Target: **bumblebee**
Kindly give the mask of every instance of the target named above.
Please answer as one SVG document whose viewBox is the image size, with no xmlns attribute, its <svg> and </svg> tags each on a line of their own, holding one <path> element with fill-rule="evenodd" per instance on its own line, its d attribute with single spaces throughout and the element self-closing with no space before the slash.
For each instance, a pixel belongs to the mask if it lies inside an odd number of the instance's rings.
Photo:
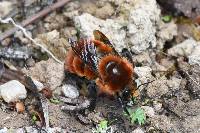
<svg viewBox="0 0 200 133">
<path fill-rule="evenodd" d="M 98 89 L 99 93 L 101 93 L 116 97 L 117 97 L 123 108 L 127 113 L 126 104 L 129 98 L 132 96 L 136 89 L 134 81 L 135 79 L 134 66 L 131 53 L 127 49 L 123 49 L 122 53 L 120 54 L 115 50 L 113 46 L 109 40 L 102 32 L 98 30 L 93 31 L 94 39 L 81 39 L 77 40 L 69 39 L 69 43 L 72 45 L 68 52 L 65 61 L 65 66 L 64 64 L 65 71 L 74 75 L 85 78 L 90 81 L 93 81 L 93 85 L 89 85 L 88 89 L 96 93 L 95 89 Z M 93 96 L 97 96 L 94 93 Z"/>
</svg>

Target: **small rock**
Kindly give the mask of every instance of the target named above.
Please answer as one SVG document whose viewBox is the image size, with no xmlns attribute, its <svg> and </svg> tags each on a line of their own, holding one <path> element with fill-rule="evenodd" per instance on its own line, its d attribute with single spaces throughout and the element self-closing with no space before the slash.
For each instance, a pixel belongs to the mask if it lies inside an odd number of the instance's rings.
<svg viewBox="0 0 200 133">
<path fill-rule="evenodd" d="M 171 78 L 171 79 L 167 81 L 167 86 L 168 86 L 170 90 L 175 91 L 175 90 L 179 90 L 179 87 L 181 83 L 181 79 L 174 77 Z"/>
<path fill-rule="evenodd" d="M 97 123 L 101 123 L 99 122 L 103 120 L 106 118 L 103 118 L 102 114 L 99 112 L 92 112 L 88 114 L 88 118 L 93 121 Z"/>
<path fill-rule="evenodd" d="M 150 82 L 146 88 L 147 91 L 147 95 L 151 98 L 158 98 L 165 94 L 169 91 L 169 89 L 167 85 L 167 81 L 166 77 L 161 77 L 161 78 L 156 80 L 151 83 Z"/>
<path fill-rule="evenodd" d="M 27 92 L 24 85 L 20 83 L 20 82 L 16 80 L 11 80 L 13 81 L 10 81 L 2 85 L 0 85 L 0 93 L 3 99 L 8 103 L 17 101 L 21 99 L 25 99 L 27 96 Z"/>
<path fill-rule="evenodd" d="M 34 39 L 37 41 L 37 42 L 44 46 L 54 54 L 58 59 L 63 60 L 64 60 L 66 56 L 67 50 L 68 47 L 66 47 L 68 43 L 66 39 L 62 38 L 60 38 L 60 34 L 57 30 L 53 30 L 53 31 L 38 35 L 38 37 Z"/>
<path fill-rule="evenodd" d="M 133 61 L 137 63 L 149 66 L 152 62 L 152 61 L 148 52 L 148 51 L 144 52 L 143 52 L 137 55 L 134 55 L 133 57 Z"/>
<path fill-rule="evenodd" d="M 113 15 L 115 10 L 114 10 L 113 6 L 109 3 L 104 3 L 106 4 L 102 7 L 97 9 L 95 15 L 96 16 L 99 18 L 105 19 L 111 17 L 109 16 Z"/>
<path fill-rule="evenodd" d="M 165 101 L 166 105 L 165 105 L 169 110 L 173 112 L 181 118 L 185 118 L 189 116 L 195 116 L 199 114 L 200 112 L 200 107 L 199 100 L 193 100 L 186 103 L 185 103 L 182 101 L 178 99 L 170 99 Z"/>
<path fill-rule="evenodd" d="M 152 73 L 151 75 L 152 69 L 150 67 L 146 66 L 142 67 L 136 67 L 134 68 L 134 72 L 138 75 L 138 79 L 136 79 L 137 86 L 141 85 L 142 84 L 147 83 L 149 81 L 153 80 L 153 78 Z"/>
<path fill-rule="evenodd" d="M 0 4 L 0 16 L 3 17 L 9 13 L 9 12 L 13 10 L 13 3 L 9 1 L 1 1 Z"/>
<path fill-rule="evenodd" d="M 27 75 L 28 75 L 34 79 L 41 82 L 46 86 L 48 86 L 51 90 L 55 90 L 57 87 L 61 85 L 64 78 L 64 67 L 63 65 L 58 63 L 54 60 L 52 59 L 50 59 L 46 61 L 43 61 L 36 63 L 34 67 L 30 67 L 28 70 L 24 68 L 22 71 Z"/>
<path fill-rule="evenodd" d="M 15 106 L 16 109 L 18 113 L 23 113 L 25 111 L 25 107 L 23 102 L 17 102 Z"/>
<path fill-rule="evenodd" d="M 96 10 L 98 10 L 98 8 L 96 4 L 92 2 L 88 1 L 84 2 L 81 4 L 81 9 L 86 13 L 88 13 L 95 16 Z"/>
<path fill-rule="evenodd" d="M 194 50 L 190 55 L 191 56 L 188 56 L 190 66 L 191 65 L 193 65 L 198 64 L 200 67 L 200 51 L 199 53 L 200 49 L 200 42 L 198 42 L 198 46 L 196 46 Z"/>
<path fill-rule="evenodd" d="M 197 98 L 200 98 L 200 84 L 199 86 L 200 80 L 200 66 L 198 65 L 192 65 L 188 71 L 188 72 L 186 70 L 186 73 L 188 73 L 187 77 L 187 82 L 188 82 L 186 86 L 190 91 L 193 96 Z"/>
<path fill-rule="evenodd" d="M 76 36 L 77 32 L 78 31 L 74 28 L 76 27 L 66 27 L 63 29 L 61 29 L 61 34 L 63 34 L 65 38 L 68 38 Z"/>
<path fill-rule="evenodd" d="M 159 130 L 162 130 L 164 132 L 170 132 L 171 130 L 172 128 L 173 130 L 173 125 L 168 117 L 164 115 L 156 115 L 155 117 L 149 119 L 151 119 L 151 124 L 152 122 L 153 126 Z"/>
<path fill-rule="evenodd" d="M 194 39 L 190 38 L 191 39 L 188 39 L 181 43 L 174 46 L 168 50 L 168 54 L 174 56 L 188 56 L 195 50 L 197 45 L 198 45 L 196 41 Z"/>
<path fill-rule="evenodd" d="M 104 20 L 94 17 L 91 15 L 87 13 L 83 13 L 82 15 L 74 17 L 75 27 L 80 30 L 81 35 L 84 37 L 92 37 L 93 35 L 93 30 L 97 29 L 101 31 L 107 36 L 118 52 L 121 52 L 122 48 L 130 48 L 133 52 L 138 53 L 142 52 L 148 48 L 157 46 L 156 45 L 156 39 L 155 35 L 156 31 L 156 27 L 155 25 L 160 19 L 159 14 L 160 16 L 160 10 L 157 5 L 156 0 L 143 0 L 139 1 L 131 1 L 121 2 L 127 4 L 120 4 L 118 7 L 116 12 L 119 12 L 119 17 L 115 19 L 108 19 Z M 100 12 L 101 14 L 102 15 L 98 17 L 105 17 L 105 15 L 110 15 L 112 14 L 108 14 L 108 9 L 111 10 L 112 8 L 112 4 L 110 4 L 106 5 L 104 1 L 104 3 L 100 5 L 103 5 L 102 9 L 101 8 L 96 10 L 96 13 Z M 126 30 L 124 27 L 128 27 L 128 31 L 126 34 Z M 104 10 L 102 14 L 101 10 Z M 113 12 L 114 13 L 116 11 L 112 11 L 111 13 Z M 115 3 L 114 1 L 111 2 Z"/>
<path fill-rule="evenodd" d="M 118 52 L 121 52 L 121 49 L 124 48 L 125 48 L 125 41 L 126 33 L 124 29 L 123 30 L 123 25 L 119 23 L 119 22 L 112 19 L 108 19 L 104 20 L 97 18 L 87 13 L 83 13 L 81 16 L 77 16 L 74 18 L 75 26 L 75 27 L 79 29 L 82 36 L 83 37 L 93 37 L 93 31 L 95 30 L 99 30 L 105 34 L 113 44 Z"/>
<path fill-rule="evenodd" d="M 29 39 L 25 37 L 24 36 L 23 32 L 21 31 L 16 31 L 14 35 L 14 37 L 19 38 L 21 42 L 21 43 L 26 44 L 30 43 L 29 42 Z M 29 36 L 32 37 L 32 33 L 30 31 L 26 31 Z"/>
<path fill-rule="evenodd" d="M 60 29 L 64 27 L 65 27 L 66 23 L 66 20 L 64 15 L 63 14 L 59 14 L 54 12 L 50 14 L 46 17 L 45 17 L 44 21 L 47 22 L 43 24 L 44 28 L 48 31 L 52 31 L 56 29 Z"/>
<path fill-rule="evenodd" d="M 162 111 L 162 103 L 156 102 L 158 101 L 153 101 L 153 106 L 155 110 L 155 111 L 160 112 Z"/>
<path fill-rule="evenodd" d="M 163 58 L 165 59 L 161 59 L 159 63 L 159 64 L 165 68 L 166 69 L 162 71 L 166 71 L 171 70 L 169 69 L 174 67 L 174 63 L 176 63 L 174 61 L 167 58 Z M 159 72 L 159 69 L 158 70 Z"/>
<path fill-rule="evenodd" d="M 64 11 L 64 16 L 72 19 L 74 16 L 78 16 L 79 15 L 79 11 L 77 10 L 73 10 L 75 11 L 65 12 Z"/>
<path fill-rule="evenodd" d="M 40 91 L 44 88 L 44 85 L 40 82 L 34 79 L 32 79 L 33 82 L 36 86 L 39 92 Z"/>
<path fill-rule="evenodd" d="M 151 83 L 149 83 L 147 87 L 146 86 L 148 96 L 152 98 L 158 98 L 166 94 L 171 95 L 172 95 L 172 93 L 180 89 L 181 79 L 177 78 L 174 77 L 168 80 L 165 76 L 162 77 L 156 80 Z"/>
<path fill-rule="evenodd" d="M 32 58 L 28 58 L 26 61 L 26 65 L 29 67 L 33 67 L 35 64 L 35 60 Z"/>
<path fill-rule="evenodd" d="M 130 10 L 129 21 L 127 28 L 128 28 L 128 34 L 130 38 L 130 47 L 132 51 L 136 53 L 140 53 L 150 47 L 152 47 L 151 48 L 156 46 L 156 39 L 155 35 L 156 31 L 155 23 L 160 20 L 159 14 L 160 16 L 160 10 L 157 5 L 155 0 L 142 0 L 138 2 L 136 2 L 136 3 L 132 9 Z"/>
<path fill-rule="evenodd" d="M 153 108 L 149 106 L 143 106 L 140 108 L 144 109 L 145 114 L 150 117 L 154 117 L 155 115 L 155 113 L 154 108 Z"/>
<path fill-rule="evenodd" d="M 11 42 L 12 41 L 11 38 L 7 38 L 3 40 L 2 40 L 1 44 L 4 46 L 8 46 Z"/>
<path fill-rule="evenodd" d="M 199 133 L 200 131 L 200 114 L 199 114 L 195 116 L 189 116 L 185 119 L 184 120 L 180 125 L 184 125 L 182 127 L 184 128 L 184 132 L 191 133 Z"/>
<path fill-rule="evenodd" d="M 195 17 L 199 15 L 200 13 L 200 1 L 198 0 L 194 0 L 191 2 L 192 1 L 182 0 L 169 0 L 165 1 L 161 0 L 158 0 L 159 4 L 164 7 L 164 10 L 172 12 L 173 14 L 177 14 L 177 15 L 181 13 L 185 16 L 194 18 Z"/>
<path fill-rule="evenodd" d="M 160 23 L 158 27 L 157 34 L 156 32 L 157 38 L 157 40 L 158 44 L 157 44 L 160 49 L 163 49 L 164 45 L 166 41 L 169 41 L 173 39 L 173 37 L 177 35 L 177 26 L 174 21 L 172 21 L 169 23 L 165 23 L 162 21 L 160 21 Z"/>
<path fill-rule="evenodd" d="M 81 1 L 73 1 L 69 3 L 63 8 L 65 8 L 64 11 L 64 13 L 63 13 L 65 17 L 70 17 L 68 18 L 73 19 L 74 16 L 78 16 L 79 14 L 81 3 L 80 5 Z M 87 3 L 87 1 L 84 1 L 84 3 Z"/>
<path fill-rule="evenodd" d="M 3 133 L 7 133 L 8 131 L 9 130 L 5 127 L 4 127 L 0 129 L 0 132 Z"/>
<path fill-rule="evenodd" d="M 133 131 L 130 133 L 144 133 L 144 130 L 139 127 L 137 128 Z"/>
<path fill-rule="evenodd" d="M 69 84 L 66 84 L 62 86 L 62 91 L 65 96 L 69 98 L 73 98 L 73 99 L 78 97 L 79 96 L 79 92 L 77 88 L 77 87 L 74 86 Z"/>
</svg>

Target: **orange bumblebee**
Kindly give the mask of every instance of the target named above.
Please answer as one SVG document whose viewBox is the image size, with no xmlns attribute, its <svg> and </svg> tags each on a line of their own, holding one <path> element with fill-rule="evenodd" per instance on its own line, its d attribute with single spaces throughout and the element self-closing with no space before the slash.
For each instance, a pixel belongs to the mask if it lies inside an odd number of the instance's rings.
<svg viewBox="0 0 200 133">
<path fill-rule="evenodd" d="M 126 106 L 126 102 L 129 97 L 134 93 L 136 89 L 134 81 L 135 76 L 134 71 L 134 65 L 132 61 L 132 58 L 128 50 L 123 49 L 122 55 L 118 54 L 109 40 L 103 33 L 98 30 L 94 30 L 93 34 L 95 39 L 80 39 L 76 41 L 69 39 L 70 45 L 71 43 L 71 48 L 68 52 L 66 58 L 64 67 L 66 71 L 72 74 L 76 75 L 80 77 L 84 77 L 89 80 L 94 82 L 98 89 L 100 93 L 108 94 L 109 95 L 116 96 L 120 102 L 124 110 L 128 113 Z M 93 85 L 91 89 L 96 89 Z M 92 90 L 95 92 L 97 91 Z"/>
</svg>

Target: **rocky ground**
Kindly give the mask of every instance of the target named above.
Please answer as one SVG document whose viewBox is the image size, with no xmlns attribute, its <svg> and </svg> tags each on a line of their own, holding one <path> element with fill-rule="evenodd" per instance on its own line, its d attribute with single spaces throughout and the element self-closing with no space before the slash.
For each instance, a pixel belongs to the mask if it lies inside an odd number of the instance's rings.
<svg viewBox="0 0 200 133">
<path fill-rule="evenodd" d="M 189 1 L 179 0 L 170 0 L 166 1 L 158 0 L 103 0 L 99 1 L 87 0 L 82 0 L 78 1 L 71 1 L 36 21 L 31 23 L 25 27 L 29 36 L 48 50 L 63 63 L 70 46 L 67 38 L 85 38 L 93 36 L 93 30 L 98 29 L 107 36 L 114 46 L 117 52 L 121 53 L 122 49 L 126 48 L 131 51 L 133 60 L 135 65 L 134 70 L 137 75 L 135 82 L 137 83 L 139 94 L 130 108 L 135 109 L 138 107 L 144 110 L 146 117 L 145 123 L 141 125 L 137 123 L 131 123 L 123 113 L 123 111 L 116 99 L 105 97 L 98 97 L 97 104 L 94 112 L 90 112 L 88 117 L 93 121 L 90 124 L 86 125 L 80 123 L 76 118 L 75 113 L 61 110 L 63 103 L 50 100 L 47 100 L 49 124 L 48 132 L 95 132 L 99 123 L 103 120 L 110 122 L 108 132 L 126 132 L 139 133 L 150 132 L 199 133 L 200 131 L 200 41 L 200 0 Z M 46 87 L 52 91 L 54 96 L 63 95 L 70 98 L 83 97 L 85 92 L 74 87 L 73 89 L 65 86 L 65 76 L 63 64 L 57 62 L 43 49 L 37 46 L 30 40 L 19 30 L 7 38 L 1 41 L 0 52 L 1 60 L 10 69 L 20 70 L 25 74 L 31 76 L 35 81 L 39 91 Z M 27 88 L 25 84 L 26 88 L 18 91 L 17 95 L 10 99 L 10 94 L 14 92 L 13 88 L 7 90 L 5 86 L 0 86 L 0 123 L 0 132 L 39 132 L 40 129 L 36 126 L 41 124 L 33 121 L 33 117 L 30 113 L 31 108 L 37 100 Z M 35 0 L 20 1 L 16 0 L 4 0 L 0 2 L 0 19 L 11 17 L 19 23 L 42 10 L 57 1 L 51 0 L 42 0 L 39 2 Z M 0 23 L 0 38 L 4 35 L 6 31 L 12 28 L 12 24 L 4 24 Z M 19 101 L 19 96 L 26 110 L 21 112 L 11 104 Z M 39 116 L 38 120 L 43 121 Z"/>
</svg>

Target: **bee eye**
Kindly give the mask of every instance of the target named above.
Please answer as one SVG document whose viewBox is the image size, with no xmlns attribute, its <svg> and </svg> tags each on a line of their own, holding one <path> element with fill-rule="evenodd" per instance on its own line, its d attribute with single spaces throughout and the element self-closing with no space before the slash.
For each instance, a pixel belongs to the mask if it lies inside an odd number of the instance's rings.
<svg viewBox="0 0 200 133">
<path fill-rule="evenodd" d="M 117 66 L 116 62 L 110 61 L 112 62 L 108 62 L 108 64 L 106 66 L 106 72 L 109 74 L 114 75 L 118 76 L 116 75 L 120 75 L 119 68 Z"/>
</svg>

